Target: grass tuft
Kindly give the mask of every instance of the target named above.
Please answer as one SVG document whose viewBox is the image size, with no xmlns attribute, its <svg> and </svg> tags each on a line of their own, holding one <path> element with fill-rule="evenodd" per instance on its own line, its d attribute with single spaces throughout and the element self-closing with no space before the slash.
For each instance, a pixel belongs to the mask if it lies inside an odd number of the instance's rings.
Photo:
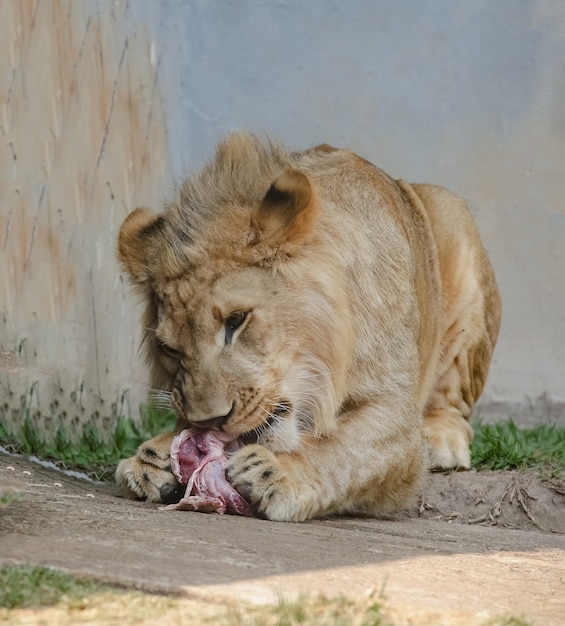
<svg viewBox="0 0 565 626">
<path fill-rule="evenodd" d="M 127 620 L 112 619 L 108 623 L 161 623 L 161 620 L 147 619 L 161 615 L 164 623 L 190 623 L 201 625 L 210 624 L 225 626 L 387 626 L 382 614 L 382 604 L 374 598 L 352 599 L 345 597 L 306 596 L 293 600 L 280 599 L 276 604 L 263 606 L 239 605 L 238 608 L 205 603 L 193 603 L 190 599 L 161 597 L 143 593 L 123 591 L 94 581 L 78 577 L 45 567 L 22 565 L 6 565 L 0 568 L 0 609 L 40 609 L 44 611 L 49 607 L 57 607 L 57 613 L 50 615 L 54 619 L 63 616 L 72 623 L 82 623 L 85 614 L 90 617 L 89 623 L 107 623 L 99 609 L 100 603 L 104 606 L 117 605 L 118 611 L 112 609 L 113 617 L 123 611 L 127 612 Z M 9 613 L 0 613 L 0 619 L 8 617 Z"/>
<path fill-rule="evenodd" d="M 20 491 L 3 489 L 0 483 L 0 509 L 4 508 L 13 502 L 23 501 L 25 498 L 25 493 Z"/>
<path fill-rule="evenodd" d="M 120 460 L 134 455 L 139 445 L 160 432 L 173 429 L 176 421 L 176 416 L 171 412 L 144 407 L 139 425 L 127 418 L 119 418 L 114 431 L 110 436 L 91 423 L 84 424 L 79 442 L 73 442 L 67 432 L 62 428 L 58 429 L 53 441 L 47 442 L 42 439 L 29 417 L 25 418 L 20 434 L 9 433 L 5 426 L 0 423 L 0 443 L 10 452 L 27 455 L 35 455 L 40 459 L 50 461 L 64 469 L 71 469 L 84 472 L 96 480 L 113 480 L 115 467 Z"/>
<path fill-rule="evenodd" d="M 523 620 L 524 619 L 512 616 L 507 617 L 499 617 L 489 621 L 484 624 L 484 626 L 533 626 L 531 622 Z"/>
<path fill-rule="evenodd" d="M 74 469 L 85 473 L 95 480 L 112 480 L 116 464 L 122 459 L 134 455 L 139 445 L 154 435 L 174 428 L 176 420 L 174 413 L 147 406 L 142 409 L 141 421 L 137 423 L 125 418 L 118 419 L 113 433 L 103 432 L 95 423 L 88 423 L 83 427 L 80 440 L 76 443 L 63 428 L 59 429 L 50 443 L 43 440 L 29 417 L 25 419 L 19 433 L 12 433 L 0 421 L 0 443 L 11 452 L 27 455 L 35 455 L 41 459 L 51 461 L 63 469 Z M 475 436 L 471 444 L 472 467 L 477 470 L 508 470 L 532 467 L 541 469 L 546 477 L 559 477 L 565 467 L 565 428 L 547 425 L 542 425 L 529 429 L 521 429 L 511 420 L 485 426 L 479 422 L 474 424 Z"/>
<path fill-rule="evenodd" d="M 181 596 L 171 597 L 121 589 L 40 566 L 4 565 L 0 570 L 0 623 L 58 624 L 68 626 L 85 623 L 112 626 L 147 626 L 155 624 L 192 624 L 196 626 L 391 626 L 400 622 L 388 619 L 386 605 L 381 595 L 373 593 L 363 597 L 350 598 L 345 596 L 330 597 L 315 595 L 303 595 L 294 600 L 280 599 L 278 603 L 259 606 L 239 602 L 235 605 L 193 599 Z M 514 616 L 501 616 L 482 622 L 483 626 L 533 626 L 528 622 Z M 420 623 L 418 618 L 402 619 L 401 623 Z"/>
<path fill-rule="evenodd" d="M 0 607 L 9 608 L 30 608 L 52 606 L 63 600 L 78 599 L 104 591 L 107 587 L 99 583 L 83 579 L 48 568 L 39 566 L 7 565 L 0 568 Z"/>
<path fill-rule="evenodd" d="M 505 470 L 520 469 L 530 467 L 543 469 L 553 477 L 557 477 L 565 466 L 565 429 L 550 425 L 542 425 L 529 429 L 518 428 L 512 419 L 491 425 L 475 424 L 475 437 L 471 444 L 472 468 L 479 470 Z"/>
<path fill-rule="evenodd" d="M 328 598 L 324 596 L 304 597 L 293 600 L 281 599 L 277 604 L 260 607 L 249 607 L 239 610 L 229 612 L 219 623 L 223 626 L 388 626 L 389 622 L 384 619 L 382 612 L 383 605 L 373 599 L 358 599 L 354 600 L 343 596 Z"/>
</svg>

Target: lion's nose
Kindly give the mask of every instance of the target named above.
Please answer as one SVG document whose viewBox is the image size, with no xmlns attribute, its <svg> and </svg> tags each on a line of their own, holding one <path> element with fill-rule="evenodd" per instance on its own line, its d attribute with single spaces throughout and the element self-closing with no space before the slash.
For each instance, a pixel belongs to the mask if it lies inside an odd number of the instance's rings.
<svg viewBox="0 0 565 626">
<path fill-rule="evenodd" d="M 229 412 L 225 415 L 207 419 L 203 420 L 195 421 L 189 420 L 193 425 L 199 428 L 209 429 L 222 430 L 224 426 L 233 414 L 235 409 L 235 402 L 234 402 Z"/>
</svg>

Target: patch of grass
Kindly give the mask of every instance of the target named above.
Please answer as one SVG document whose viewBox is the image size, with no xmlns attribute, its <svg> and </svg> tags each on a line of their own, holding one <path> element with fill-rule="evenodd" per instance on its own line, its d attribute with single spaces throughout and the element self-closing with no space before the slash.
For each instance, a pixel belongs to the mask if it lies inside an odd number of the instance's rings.
<svg viewBox="0 0 565 626">
<path fill-rule="evenodd" d="M 51 443 L 44 441 L 30 418 L 26 418 L 19 433 L 8 432 L 6 426 L 0 422 L 0 444 L 12 452 L 27 455 L 35 455 L 41 459 L 50 461 L 64 469 L 73 469 L 84 472 L 96 480 L 112 480 L 116 464 L 122 459 L 134 455 L 139 445 L 154 435 L 175 428 L 176 416 L 170 411 L 144 406 L 139 424 L 127 418 L 119 418 L 112 433 L 102 432 L 99 426 L 89 422 L 84 426 L 79 442 L 73 441 L 64 429 L 60 427 Z M 531 429 L 519 429 L 512 420 L 490 425 L 474 424 L 475 436 L 471 444 L 472 468 L 479 470 L 507 470 L 531 467 L 539 468 L 549 477 L 559 477 L 565 468 L 565 429 L 547 425 L 541 425 Z"/>
<path fill-rule="evenodd" d="M 382 613 L 383 604 L 371 598 L 354 600 L 343 596 L 331 598 L 321 596 L 312 598 L 304 597 L 293 601 L 282 599 L 275 605 L 271 605 L 230 611 L 219 623 L 223 626 L 389 626 Z"/>
<path fill-rule="evenodd" d="M 487 622 L 486 622 L 484 626 L 533 626 L 531 622 L 528 622 L 520 618 L 511 616 L 509 617 L 496 618 Z"/>
<path fill-rule="evenodd" d="M 0 621 L 10 617 L 10 613 L 1 609 L 41 609 L 47 623 L 77 623 L 76 619 L 89 617 L 89 623 L 143 624 L 147 623 L 189 623 L 197 625 L 238 626 L 387 626 L 382 614 L 382 603 L 371 597 L 353 600 L 345 597 L 327 598 L 323 596 L 306 596 L 293 600 L 282 599 L 276 604 L 261 606 L 253 606 L 238 603 L 237 607 L 192 600 L 180 597 L 174 598 L 136 592 L 123 591 L 91 580 L 85 579 L 41 566 L 7 565 L 0 568 Z"/>
<path fill-rule="evenodd" d="M 517 469 L 529 467 L 540 468 L 556 478 L 565 468 L 565 429 L 550 425 L 542 425 L 529 429 L 519 429 L 512 420 L 491 425 L 475 424 L 475 436 L 471 444 L 472 467 L 476 469 L 505 470 Z"/>
<path fill-rule="evenodd" d="M 82 615 L 89 609 L 99 606 L 101 600 L 115 604 L 121 601 L 127 605 L 128 617 L 127 623 L 144 623 L 148 609 L 156 618 L 160 612 L 164 623 L 212 624 L 224 626 L 386 626 L 381 613 L 381 604 L 370 599 L 354 600 L 345 598 L 305 597 L 293 601 L 282 599 L 275 605 L 251 606 L 239 605 L 237 609 L 224 605 L 195 604 L 182 598 L 165 598 L 148 594 L 120 591 L 93 581 L 84 579 L 44 567 L 16 565 L 8 565 L 0 568 L 0 607 L 11 609 L 57 607 L 66 611 L 68 617 Z M 190 620 L 177 619 L 189 613 Z M 106 619 L 100 619 L 100 623 L 106 623 Z"/>
<path fill-rule="evenodd" d="M 65 469 L 72 469 L 84 472 L 96 480 L 112 480 L 115 468 L 119 460 L 134 455 L 139 445 L 154 435 L 174 428 L 176 417 L 172 412 L 152 408 L 144 407 L 139 425 L 127 418 L 118 419 L 113 433 L 102 432 L 94 424 L 88 423 L 83 427 L 79 442 L 74 442 L 64 428 L 59 428 L 53 441 L 49 442 L 44 441 L 28 416 L 24 421 L 20 432 L 16 434 L 8 432 L 5 426 L 0 423 L 0 443 L 11 452 L 27 455 L 34 455 L 43 460 L 48 460 Z"/>
<path fill-rule="evenodd" d="M 79 599 L 109 589 L 99 583 L 83 579 L 51 569 L 45 567 L 35 566 L 7 565 L 0 568 L 0 607 L 11 608 L 20 608 L 52 606 L 63 600 Z"/>
<path fill-rule="evenodd" d="M 0 509 L 5 507 L 14 502 L 21 501 L 25 499 L 25 493 L 20 491 L 10 490 L 6 490 L 2 488 L 2 485 L 0 485 Z"/>
<path fill-rule="evenodd" d="M 283 598 L 277 603 L 258 606 L 249 605 L 244 602 L 216 602 L 180 596 L 167 596 L 120 589 L 44 567 L 20 565 L 0 566 L 0 624 L 57 624 L 61 626 L 73 626 L 84 623 L 102 626 L 152 626 L 156 624 L 190 624 L 196 626 L 391 626 L 398 623 L 397 619 L 390 620 L 387 616 L 387 609 L 380 593 L 352 599 L 344 596 L 330 597 L 314 595 L 304 595 L 292 600 Z M 514 616 L 501 616 L 481 622 L 485 626 L 533 626 L 528 622 Z M 413 617 L 403 608 L 400 622 L 418 624 L 447 623 L 447 619 L 439 622 L 422 619 L 421 611 L 417 609 L 418 617 Z"/>
</svg>

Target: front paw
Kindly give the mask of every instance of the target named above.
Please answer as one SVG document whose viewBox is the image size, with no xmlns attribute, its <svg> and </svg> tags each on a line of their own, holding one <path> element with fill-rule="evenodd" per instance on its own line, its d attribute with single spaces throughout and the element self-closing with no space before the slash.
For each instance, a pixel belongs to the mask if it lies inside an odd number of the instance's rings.
<svg viewBox="0 0 565 626">
<path fill-rule="evenodd" d="M 300 474 L 293 465 L 296 461 L 289 455 L 277 455 L 261 445 L 247 445 L 232 456 L 226 469 L 227 478 L 237 490 L 252 506 L 258 516 L 275 521 L 302 521 L 314 516 L 318 511 L 316 495 L 312 487 L 299 478 Z"/>
<path fill-rule="evenodd" d="M 117 466 L 115 478 L 125 497 L 133 499 L 142 499 L 151 502 L 158 502 L 169 503 L 178 502 L 184 493 L 185 488 L 178 483 L 170 468 L 170 444 L 173 434 L 169 433 L 164 433 L 142 444 L 139 448 L 135 456 L 121 461 Z"/>
<path fill-rule="evenodd" d="M 467 421 L 459 414 L 439 410 L 432 411 L 426 416 L 424 426 L 424 434 L 428 443 L 428 464 L 431 470 L 468 469 L 471 461 L 469 444 L 473 436 L 473 430 Z"/>
</svg>

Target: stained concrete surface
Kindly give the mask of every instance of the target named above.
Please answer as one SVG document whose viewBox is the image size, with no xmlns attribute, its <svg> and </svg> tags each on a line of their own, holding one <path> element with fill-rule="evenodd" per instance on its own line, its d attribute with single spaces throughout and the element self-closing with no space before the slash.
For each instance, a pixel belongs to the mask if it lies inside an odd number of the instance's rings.
<svg viewBox="0 0 565 626">
<path fill-rule="evenodd" d="M 564 624 L 565 609 L 565 535 L 532 530 L 504 529 L 437 520 L 400 517 L 383 520 L 347 518 L 284 524 L 255 519 L 177 511 L 162 511 L 158 506 L 120 499 L 113 485 L 93 483 L 32 463 L 24 458 L 0 454 L 0 479 L 22 489 L 25 498 L 0 509 L 0 563 L 17 562 L 46 565 L 144 590 L 184 594 L 213 601 L 234 600 L 257 603 L 302 593 L 346 594 L 352 596 L 383 591 L 388 605 L 402 616 L 442 615 L 442 623 L 481 623 L 491 616 L 506 615 L 524 616 L 539 626 Z M 459 621 L 449 622 L 449 615 L 458 616 Z"/>
</svg>

